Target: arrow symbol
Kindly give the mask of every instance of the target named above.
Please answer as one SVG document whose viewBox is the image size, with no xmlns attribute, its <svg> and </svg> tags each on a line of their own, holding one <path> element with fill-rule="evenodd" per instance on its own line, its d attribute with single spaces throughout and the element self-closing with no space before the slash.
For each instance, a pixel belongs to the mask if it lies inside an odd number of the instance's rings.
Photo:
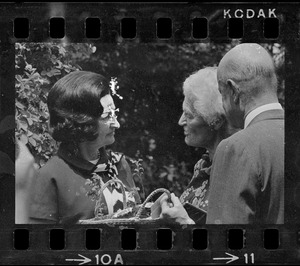
<svg viewBox="0 0 300 266">
<path fill-rule="evenodd" d="M 227 252 L 224 253 L 229 256 L 231 257 L 219 258 L 213 258 L 213 260 L 229 260 L 225 263 L 227 264 L 239 259 L 240 258 L 236 256 L 229 253 L 225 253 Z"/>
<path fill-rule="evenodd" d="M 79 256 L 83 259 L 64 259 L 67 261 L 71 261 L 82 262 L 78 264 L 81 265 L 91 262 L 91 259 L 88 258 L 80 254 L 77 255 Z"/>
</svg>

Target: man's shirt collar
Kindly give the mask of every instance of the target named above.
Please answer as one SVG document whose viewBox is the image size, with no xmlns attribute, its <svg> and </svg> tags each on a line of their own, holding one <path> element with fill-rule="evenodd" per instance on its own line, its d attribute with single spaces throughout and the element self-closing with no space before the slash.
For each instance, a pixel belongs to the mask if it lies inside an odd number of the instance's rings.
<svg viewBox="0 0 300 266">
<path fill-rule="evenodd" d="M 269 104 L 266 104 L 256 108 L 249 113 L 246 117 L 244 123 L 244 128 L 246 128 L 251 122 L 254 118 L 263 112 L 271 110 L 283 110 L 282 105 L 281 107 L 280 103 L 273 103 Z"/>
</svg>

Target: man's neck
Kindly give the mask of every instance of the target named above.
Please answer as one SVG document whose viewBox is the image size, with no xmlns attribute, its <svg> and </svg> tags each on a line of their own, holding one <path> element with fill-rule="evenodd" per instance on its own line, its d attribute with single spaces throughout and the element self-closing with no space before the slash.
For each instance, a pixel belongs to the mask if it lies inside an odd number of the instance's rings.
<svg viewBox="0 0 300 266">
<path fill-rule="evenodd" d="M 278 98 L 276 96 L 270 95 L 264 95 L 264 96 L 258 99 L 256 99 L 245 106 L 244 119 L 245 119 L 248 114 L 252 111 L 261 106 L 268 104 L 274 103 L 278 103 Z"/>
<path fill-rule="evenodd" d="M 277 102 L 272 102 L 274 103 L 270 103 L 262 105 L 254 109 L 246 115 L 245 119 L 244 120 L 244 128 L 248 127 L 252 120 L 261 113 L 266 112 L 264 111 L 275 110 L 282 110 L 282 106 Z"/>
</svg>

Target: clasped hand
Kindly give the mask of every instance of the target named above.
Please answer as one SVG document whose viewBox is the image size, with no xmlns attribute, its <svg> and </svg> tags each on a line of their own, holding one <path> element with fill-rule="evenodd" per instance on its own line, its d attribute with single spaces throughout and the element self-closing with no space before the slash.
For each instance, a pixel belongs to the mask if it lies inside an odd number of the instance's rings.
<svg viewBox="0 0 300 266">
<path fill-rule="evenodd" d="M 164 194 L 163 196 L 158 199 L 160 204 L 161 208 L 160 218 L 163 219 L 169 220 L 169 221 L 181 224 L 195 224 L 193 220 L 188 216 L 188 214 L 181 203 L 178 197 L 175 196 L 174 193 L 171 193 L 171 198 L 169 203 L 168 196 L 169 195 Z"/>
</svg>

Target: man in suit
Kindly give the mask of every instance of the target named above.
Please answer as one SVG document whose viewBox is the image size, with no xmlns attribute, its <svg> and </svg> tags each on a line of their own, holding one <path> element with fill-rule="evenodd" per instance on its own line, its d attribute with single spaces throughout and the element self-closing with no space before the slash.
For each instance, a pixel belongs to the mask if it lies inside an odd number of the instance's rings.
<svg viewBox="0 0 300 266">
<path fill-rule="evenodd" d="M 220 143 L 214 156 L 211 174 L 209 197 L 208 201 L 207 224 L 282 224 L 284 220 L 284 113 L 277 97 L 277 81 L 274 64 L 272 58 L 264 48 L 257 44 L 244 43 L 232 48 L 222 59 L 218 67 L 218 77 L 219 89 L 222 96 L 223 104 L 228 120 L 233 126 L 243 129 Z"/>
</svg>

